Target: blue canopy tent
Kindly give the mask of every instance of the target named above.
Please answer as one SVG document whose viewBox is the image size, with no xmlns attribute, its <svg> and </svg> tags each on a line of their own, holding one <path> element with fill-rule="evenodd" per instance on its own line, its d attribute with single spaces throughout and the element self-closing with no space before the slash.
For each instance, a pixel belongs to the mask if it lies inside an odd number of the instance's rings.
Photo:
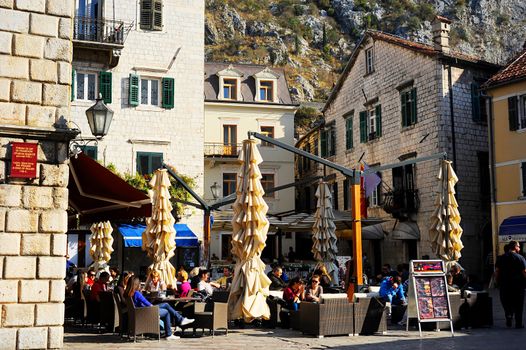
<svg viewBox="0 0 526 350">
<path fill-rule="evenodd" d="M 119 224 L 118 228 L 123 237 L 125 247 L 142 247 L 142 234 L 146 228 L 146 226 L 141 224 L 130 225 L 128 224 Z M 173 224 L 176 231 L 176 240 L 175 238 L 177 248 L 188 248 L 199 247 L 199 242 L 197 237 L 193 231 L 185 224 Z"/>
<path fill-rule="evenodd" d="M 522 242 L 526 241 L 526 215 L 522 216 L 514 216 L 506 218 L 501 224 L 499 230 L 499 242 L 504 243 L 508 242 L 512 240 Z"/>
</svg>

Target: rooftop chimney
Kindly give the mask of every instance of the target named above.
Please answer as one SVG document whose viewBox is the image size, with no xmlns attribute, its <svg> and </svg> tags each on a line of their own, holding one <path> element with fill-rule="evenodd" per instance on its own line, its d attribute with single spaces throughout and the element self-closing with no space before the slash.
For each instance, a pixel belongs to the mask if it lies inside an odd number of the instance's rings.
<svg viewBox="0 0 526 350">
<path fill-rule="evenodd" d="M 435 49 L 447 55 L 450 51 L 449 42 L 449 36 L 451 20 L 441 16 L 436 16 L 432 23 L 433 44 Z"/>
</svg>

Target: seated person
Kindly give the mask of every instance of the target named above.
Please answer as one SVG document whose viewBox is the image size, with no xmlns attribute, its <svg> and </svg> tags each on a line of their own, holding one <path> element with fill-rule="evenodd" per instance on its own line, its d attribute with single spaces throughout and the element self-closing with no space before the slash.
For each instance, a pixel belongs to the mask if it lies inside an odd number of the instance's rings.
<svg viewBox="0 0 526 350">
<path fill-rule="evenodd" d="M 299 277 L 296 277 L 291 279 L 288 286 L 284 289 L 283 298 L 287 304 L 288 308 L 293 311 L 298 311 L 299 305 L 304 299 L 304 286 L 302 282 Z"/>
<path fill-rule="evenodd" d="M 459 290 L 460 289 L 453 285 L 453 276 L 449 272 L 446 276 L 447 285 L 449 293 L 450 292 L 458 292 Z"/>
<path fill-rule="evenodd" d="M 467 283 L 467 279 L 464 273 L 461 268 L 458 264 L 455 264 L 451 266 L 450 270 L 450 274 L 451 274 L 453 279 L 452 284 L 452 285 L 458 287 L 456 288 L 462 289 L 465 285 Z"/>
<path fill-rule="evenodd" d="M 391 305 L 406 305 L 406 299 L 404 293 L 403 286 L 401 283 L 401 279 L 399 275 L 395 277 L 385 277 L 382 281 L 380 285 L 380 289 L 379 294 L 383 301 L 391 303 Z"/>
<path fill-rule="evenodd" d="M 201 270 L 199 273 L 200 282 L 198 283 L 197 288 L 198 291 L 205 294 L 209 296 L 213 294 L 213 289 L 216 288 L 220 288 L 220 285 L 214 282 L 208 282 L 209 276 L 209 272 L 206 270 Z"/>
<path fill-rule="evenodd" d="M 217 284 L 223 289 L 227 289 L 228 285 L 232 283 L 232 276 L 231 269 L 228 267 L 224 267 L 223 270 L 223 276 L 213 282 Z"/>
<path fill-rule="evenodd" d="M 160 279 L 160 275 L 159 271 L 155 270 L 152 270 L 148 279 L 146 282 L 146 291 L 153 292 L 157 292 L 166 290 L 166 284 Z"/>
<path fill-rule="evenodd" d="M 85 282 L 86 282 L 87 289 L 91 289 L 91 288 L 95 282 L 96 274 L 94 270 L 93 269 L 89 269 L 89 270 L 86 277 L 87 277 Z"/>
<path fill-rule="evenodd" d="M 287 284 L 283 281 L 281 277 L 283 272 L 281 267 L 277 266 L 275 266 L 267 275 L 271 281 L 271 285 L 269 287 L 270 290 L 281 290 L 287 286 Z"/>
<path fill-rule="evenodd" d="M 160 318 L 163 322 L 167 340 L 174 340 L 180 338 L 172 334 L 172 325 L 171 321 L 173 317 L 178 325 L 183 326 L 194 322 L 194 319 L 189 319 L 182 316 L 167 303 L 162 303 L 157 305 L 159 308 L 159 312 Z M 133 304 L 136 308 L 153 306 L 152 304 L 146 300 L 140 291 L 140 280 L 137 276 L 129 279 L 126 291 L 126 296 L 132 299 Z"/>
<path fill-rule="evenodd" d="M 305 300 L 311 302 L 318 302 L 318 304 L 320 300 L 320 296 L 323 292 L 323 288 L 320 284 L 320 276 L 318 275 L 313 275 L 311 279 L 311 282 L 309 287 L 307 287 L 305 296 Z"/>
<path fill-rule="evenodd" d="M 332 279 L 325 266 L 326 265 L 321 265 L 314 271 L 313 275 L 317 275 L 320 276 L 320 285 L 324 288 L 329 288 L 332 282 Z"/>
<path fill-rule="evenodd" d="M 180 297 L 187 297 L 190 290 L 192 289 L 190 284 L 188 281 L 188 273 L 185 271 L 181 271 L 179 274 L 179 282 L 181 282 L 179 289 Z"/>
<path fill-rule="evenodd" d="M 110 274 L 105 271 L 100 274 L 98 279 L 93 285 L 91 289 L 90 298 L 91 302 L 92 301 L 100 302 L 100 292 L 104 292 L 108 290 L 108 283 L 110 278 Z"/>
<path fill-rule="evenodd" d="M 194 267 L 189 273 L 189 279 L 192 289 L 197 289 L 197 286 L 200 280 L 199 274 L 200 270 L 200 268 L 198 267 Z"/>
</svg>

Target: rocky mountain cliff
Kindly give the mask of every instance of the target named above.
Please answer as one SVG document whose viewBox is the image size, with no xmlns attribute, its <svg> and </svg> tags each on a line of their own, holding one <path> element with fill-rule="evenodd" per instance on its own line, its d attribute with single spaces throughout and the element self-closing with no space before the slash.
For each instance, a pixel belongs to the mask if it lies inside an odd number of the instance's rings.
<svg viewBox="0 0 526 350">
<path fill-rule="evenodd" d="M 296 101 L 323 101 L 336 81 L 342 68 L 363 32 L 368 29 L 377 29 L 420 42 L 432 43 L 431 20 L 438 14 L 452 19 L 451 44 L 455 50 L 481 57 L 487 61 L 504 64 L 521 50 L 526 39 L 526 0 L 273 0 L 206 0 L 207 8 L 205 28 L 206 60 L 275 65 L 285 67 L 291 93 Z"/>
</svg>

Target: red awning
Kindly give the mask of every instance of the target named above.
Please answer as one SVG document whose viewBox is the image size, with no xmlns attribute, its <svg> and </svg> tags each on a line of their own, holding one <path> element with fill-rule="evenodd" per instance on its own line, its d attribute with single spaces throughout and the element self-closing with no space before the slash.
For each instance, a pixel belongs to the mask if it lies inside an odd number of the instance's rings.
<svg viewBox="0 0 526 350">
<path fill-rule="evenodd" d="M 151 200 L 146 194 L 133 187 L 121 178 L 83 153 L 79 153 L 76 157 L 70 157 L 70 167 L 68 188 L 69 192 L 69 205 L 73 208 L 81 215 L 83 219 L 95 220 L 126 219 L 151 216 Z"/>
</svg>

